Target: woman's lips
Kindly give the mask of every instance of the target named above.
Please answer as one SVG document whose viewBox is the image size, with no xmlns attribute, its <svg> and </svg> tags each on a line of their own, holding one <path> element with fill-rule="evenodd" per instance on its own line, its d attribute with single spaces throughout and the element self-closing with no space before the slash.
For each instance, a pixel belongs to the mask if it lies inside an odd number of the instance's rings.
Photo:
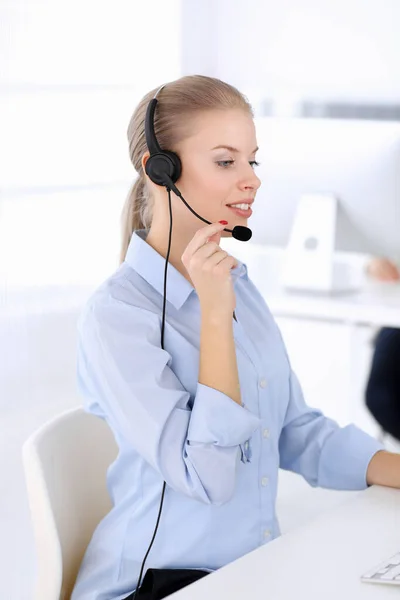
<svg viewBox="0 0 400 600">
<path fill-rule="evenodd" d="M 245 210 L 237 208 L 233 206 L 228 206 L 229 209 L 233 211 L 236 215 L 241 217 L 244 218 L 248 218 L 252 215 L 252 211 L 251 207 Z"/>
</svg>

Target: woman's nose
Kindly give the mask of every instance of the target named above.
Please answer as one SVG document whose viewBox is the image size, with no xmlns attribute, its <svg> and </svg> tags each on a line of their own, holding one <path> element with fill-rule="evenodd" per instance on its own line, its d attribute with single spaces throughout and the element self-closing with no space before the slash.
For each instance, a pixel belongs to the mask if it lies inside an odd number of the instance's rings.
<svg viewBox="0 0 400 600">
<path fill-rule="evenodd" d="M 256 190 L 260 187 L 261 183 L 261 181 L 257 175 L 256 174 L 253 168 L 249 165 L 249 167 L 247 167 L 251 170 L 246 172 L 245 176 L 243 176 L 241 181 L 240 183 L 240 187 L 244 190 Z"/>
</svg>

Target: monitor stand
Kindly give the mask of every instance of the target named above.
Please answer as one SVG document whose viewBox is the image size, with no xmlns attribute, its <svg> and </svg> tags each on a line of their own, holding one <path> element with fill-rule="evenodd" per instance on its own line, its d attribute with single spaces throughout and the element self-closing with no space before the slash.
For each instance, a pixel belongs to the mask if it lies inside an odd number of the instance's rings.
<svg viewBox="0 0 400 600">
<path fill-rule="evenodd" d="M 352 281 L 352 270 L 350 266 L 338 261 L 335 256 L 335 247 L 338 203 L 337 199 L 332 193 L 320 194 L 306 194 L 302 195 L 298 204 L 294 222 L 284 260 L 282 276 L 282 283 L 286 290 L 327 295 L 347 294 L 356 292 L 360 289 Z"/>
</svg>

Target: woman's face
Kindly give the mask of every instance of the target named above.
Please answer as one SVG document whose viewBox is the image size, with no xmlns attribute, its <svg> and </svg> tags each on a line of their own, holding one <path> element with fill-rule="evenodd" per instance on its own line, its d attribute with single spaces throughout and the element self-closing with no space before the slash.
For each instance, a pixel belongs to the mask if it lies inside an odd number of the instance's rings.
<svg viewBox="0 0 400 600">
<path fill-rule="evenodd" d="M 182 160 L 182 175 L 176 184 L 185 199 L 196 212 L 211 222 L 228 221 L 227 227 L 232 228 L 236 225 L 246 225 L 251 213 L 251 208 L 237 212 L 228 206 L 233 203 L 251 204 L 261 183 L 254 170 L 256 165 L 255 158 L 257 147 L 254 123 L 252 117 L 241 109 L 207 111 L 199 114 L 194 121 L 193 134 L 180 143 L 176 150 Z M 178 201 L 176 207 L 181 218 L 198 228 L 201 223 L 185 206 L 182 202 Z M 224 236 L 230 236 L 229 232 L 224 232 Z"/>
</svg>

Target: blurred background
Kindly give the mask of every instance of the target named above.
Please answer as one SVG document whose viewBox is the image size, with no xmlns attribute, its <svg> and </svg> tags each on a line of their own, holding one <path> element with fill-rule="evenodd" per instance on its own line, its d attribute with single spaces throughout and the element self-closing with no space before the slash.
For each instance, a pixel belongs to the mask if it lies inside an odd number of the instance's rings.
<svg viewBox="0 0 400 600">
<path fill-rule="evenodd" d="M 150 89 L 185 74 L 198 73 L 223 78 L 246 94 L 254 107 L 261 163 L 258 173 L 263 181 L 250 225 L 255 233 L 249 246 L 233 246 L 264 295 L 281 328 L 293 366 L 303 384 L 306 400 L 343 424 L 353 422 L 390 444 L 395 444 L 365 407 L 365 394 L 373 353 L 373 340 L 382 327 L 400 328 L 400 284 L 367 276 L 372 257 L 386 257 L 395 265 L 400 258 L 400 7 L 398 0 L 241 0 L 154 0 L 150 3 L 133 0 L 0 0 L 0 472 L 0 546 L 1 598 L 30 600 L 35 566 L 35 554 L 21 460 L 21 445 L 28 435 L 49 418 L 80 403 L 75 384 L 75 328 L 78 315 L 87 297 L 118 265 L 121 208 L 135 175 L 129 160 L 126 132 L 130 116 L 141 97 Z M 281 523 L 284 533 L 339 500 L 336 493 L 305 489 L 295 478 L 283 478 L 280 490 Z M 305 195 L 318 203 L 321 193 L 328 208 L 318 223 L 299 219 L 299 202 Z M 302 238 L 335 239 L 320 256 L 322 267 L 316 270 L 302 251 Z M 350 264 L 353 279 L 337 289 L 333 273 Z M 332 275 L 323 291 L 318 285 L 327 273 Z M 287 256 L 295 261 L 283 277 Z M 304 273 L 304 279 L 293 281 L 293 270 Z M 296 508 L 290 502 L 296 489 Z"/>
</svg>

